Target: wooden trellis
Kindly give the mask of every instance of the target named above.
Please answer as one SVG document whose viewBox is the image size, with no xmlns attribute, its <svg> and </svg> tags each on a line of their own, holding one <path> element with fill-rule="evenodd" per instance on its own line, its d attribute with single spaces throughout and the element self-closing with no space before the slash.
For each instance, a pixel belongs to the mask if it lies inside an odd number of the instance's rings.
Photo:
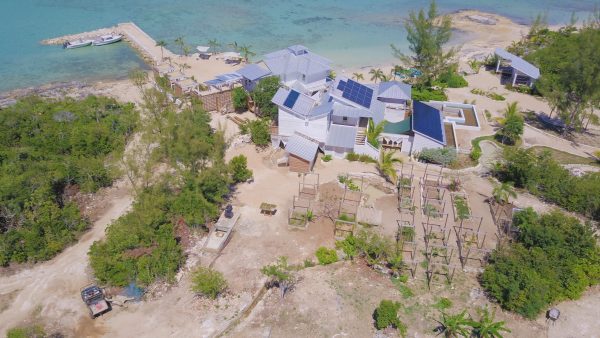
<svg viewBox="0 0 600 338">
<path fill-rule="evenodd" d="M 305 173 L 300 175 L 300 180 L 298 188 L 298 195 L 299 197 L 311 200 L 315 200 L 318 194 L 318 192 L 320 177 L 318 173 Z"/>
<path fill-rule="evenodd" d="M 445 277 L 448 283 L 452 283 L 456 269 L 460 267 L 453 264 L 440 263 L 428 261 L 426 270 L 427 284 L 430 290 L 431 285 L 434 275 L 440 275 Z"/>
<path fill-rule="evenodd" d="M 288 225 L 304 229 L 307 227 L 309 220 L 308 218 L 309 212 L 313 212 L 311 200 L 297 196 L 293 196 L 292 206 L 289 210 L 288 215 Z"/>
</svg>

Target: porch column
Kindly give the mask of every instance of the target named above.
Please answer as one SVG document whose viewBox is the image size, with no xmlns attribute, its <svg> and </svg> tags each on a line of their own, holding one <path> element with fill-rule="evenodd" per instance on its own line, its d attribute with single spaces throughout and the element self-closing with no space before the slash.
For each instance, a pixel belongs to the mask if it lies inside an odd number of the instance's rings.
<svg viewBox="0 0 600 338">
<path fill-rule="evenodd" d="M 496 69 L 496 73 L 500 72 L 499 71 L 499 69 L 501 62 L 501 58 L 498 58 Z"/>
<path fill-rule="evenodd" d="M 517 70 L 513 68 L 512 71 L 512 84 L 513 88 L 515 86 L 518 74 L 518 71 Z"/>
</svg>

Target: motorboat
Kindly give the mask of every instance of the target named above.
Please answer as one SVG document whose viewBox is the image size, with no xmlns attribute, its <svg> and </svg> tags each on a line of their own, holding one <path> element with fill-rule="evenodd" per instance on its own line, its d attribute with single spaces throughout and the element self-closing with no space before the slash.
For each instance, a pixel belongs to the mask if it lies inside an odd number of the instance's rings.
<svg viewBox="0 0 600 338">
<path fill-rule="evenodd" d="M 92 44 L 95 46 L 99 46 L 106 45 L 118 42 L 122 40 L 122 35 L 116 34 L 110 34 L 108 35 L 103 35 L 98 38 L 99 39 L 94 40 Z"/>
<path fill-rule="evenodd" d="M 68 49 L 72 49 L 84 47 L 92 45 L 93 41 L 94 40 L 90 40 L 78 39 L 79 40 L 68 41 L 63 44 L 63 48 Z"/>
</svg>

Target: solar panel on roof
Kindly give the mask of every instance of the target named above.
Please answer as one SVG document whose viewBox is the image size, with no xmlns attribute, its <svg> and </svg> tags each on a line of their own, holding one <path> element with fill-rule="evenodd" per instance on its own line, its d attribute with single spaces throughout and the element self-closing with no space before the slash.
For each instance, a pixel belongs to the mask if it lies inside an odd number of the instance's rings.
<svg viewBox="0 0 600 338">
<path fill-rule="evenodd" d="M 343 91 L 343 97 L 362 106 L 366 108 L 370 108 L 371 101 L 373 96 L 373 90 L 370 88 L 352 80 L 348 80 Z"/>
<path fill-rule="evenodd" d="M 299 92 L 293 90 L 292 89 L 288 95 L 288 96 L 284 102 L 284 106 L 291 109 L 293 107 L 297 100 L 300 94 Z"/>
<path fill-rule="evenodd" d="M 337 88 L 339 90 L 343 92 L 346 86 L 346 81 L 344 81 L 340 80 L 338 85 Z"/>
</svg>

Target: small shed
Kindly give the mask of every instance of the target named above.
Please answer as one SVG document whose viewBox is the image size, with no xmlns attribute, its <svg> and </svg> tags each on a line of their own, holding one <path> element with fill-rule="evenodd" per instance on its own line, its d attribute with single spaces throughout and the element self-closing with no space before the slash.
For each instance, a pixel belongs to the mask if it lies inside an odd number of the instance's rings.
<svg viewBox="0 0 600 338">
<path fill-rule="evenodd" d="M 533 88 L 534 83 L 539 79 L 540 75 L 539 69 L 530 63 L 519 57 L 501 48 L 496 48 L 495 54 L 498 58 L 496 69 L 496 73 L 506 73 L 510 75 L 510 83 L 513 87 L 517 84 L 526 85 Z M 502 67 L 503 61 L 509 65 Z"/>
<path fill-rule="evenodd" d="M 285 147 L 286 152 L 288 155 L 288 164 L 290 168 L 290 171 L 305 173 L 312 171 L 318 151 L 318 144 L 294 133 L 289 139 Z"/>
</svg>

